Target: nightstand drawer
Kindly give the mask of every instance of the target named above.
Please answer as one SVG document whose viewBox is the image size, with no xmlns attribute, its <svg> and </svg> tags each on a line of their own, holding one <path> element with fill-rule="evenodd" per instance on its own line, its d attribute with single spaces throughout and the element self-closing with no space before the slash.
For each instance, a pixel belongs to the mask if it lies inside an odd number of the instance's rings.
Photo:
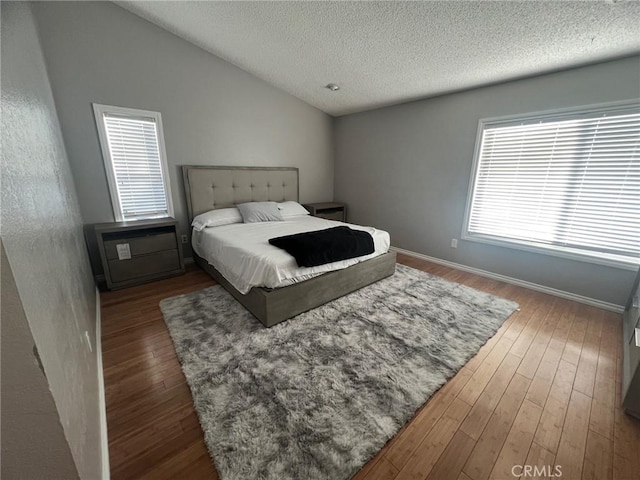
<svg viewBox="0 0 640 480">
<path fill-rule="evenodd" d="M 152 275 L 174 271 L 182 268 L 178 251 L 179 250 L 176 249 L 135 257 L 125 260 L 109 260 L 108 265 L 110 276 L 112 282 L 122 282 Z"/>
<path fill-rule="evenodd" d="M 324 218 L 330 220 L 340 221 L 344 221 L 344 214 L 343 210 L 339 210 L 341 211 L 329 212 L 322 212 L 316 213 L 315 217 Z"/>
<path fill-rule="evenodd" d="M 104 243 L 105 253 L 108 260 L 118 259 L 116 245 L 121 244 L 129 244 L 132 257 L 169 250 L 177 248 L 176 237 L 174 232 L 160 234 L 131 236 L 127 238 L 120 238 L 116 240 L 106 240 Z"/>
</svg>

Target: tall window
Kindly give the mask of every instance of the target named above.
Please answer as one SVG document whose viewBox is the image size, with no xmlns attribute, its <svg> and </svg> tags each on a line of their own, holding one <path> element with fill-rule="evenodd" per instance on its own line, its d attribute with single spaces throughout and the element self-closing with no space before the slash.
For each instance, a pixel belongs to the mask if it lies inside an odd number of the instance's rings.
<svg viewBox="0 0 640 480">
<path fill-rule="evenodd" d="M 574 110 L 526 117 L 484 120 L 480 121 L 472 179 L 466 214 L 463 238 L 533 250 L 620 266 L 637 266 L 640 262 L 640 104 L 627 105 L 578 111 Z"/>
<path fill-rule="evenodd" d="M 160 113 L 140 110 L 94 104 L 94 112 L 106 170 L 114 213 L 117 221 L 172 216 L 173 212 L 169 183 L 161 117 Z"/>
</svg>

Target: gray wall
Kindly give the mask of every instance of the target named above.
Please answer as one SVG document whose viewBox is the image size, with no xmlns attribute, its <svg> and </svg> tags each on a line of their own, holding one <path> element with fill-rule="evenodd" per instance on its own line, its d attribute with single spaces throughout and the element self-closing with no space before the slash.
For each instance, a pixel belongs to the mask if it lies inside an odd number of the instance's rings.
<svg viewBox="0 0 640 480">
<path fill-rule="evenodd" d="M 29 4 L 1 2 L 1 47 L 2 161 L 1 165 L 2 239 L 8 260 L 3 262 L 3 269 L 11 267 L 24 313 L 39 353 L 53 398 L 80 477 L 94 479 L 101 477 L 100 412 L 96 347 L 96 294 L 82 234 L 82 220 L 41 51 Z M 6 319 L 3 301 L 2 321 L 3 351 L 3 400 L 5 371 L 18 368 L 19 357 L 4 358 L 5 335 L 12 335 L 19 310 L 13 309 Z M 34 450 L 27 453 L 34 464 L 45 461 L 36 449 L 39 443 L 33 443 Z M 51 418 L 49 407 L 43 399 L 43 421 Z M 39 435 L 24 426 L 24 430 L 12 432 L 17 435 Z M 3 435 L 3 444 L 14 440 Z M 38 478 L 25 474 L 17 478 Z M 25 472 L 35 466 L 25 465 Z M 84 338 L 88 332 L 89 344 Z"/>
<path fill-rule="evenodd" d="M 183 234 L 187 232 L 186 208 L 179 164 L 283 166 L 300 167 L 300 197 L 305 203 L 333 199 L 333 158 L 331 117 L 288 94 L 273 87 L 240 69 L 111 3 L 105 2 L 44 2 L 34 6 L 50 77 L 85 223 L 108 222 L 114 219 L 91 106 L 93 102 L 162 112 L 175 212 Z"/>
<path fill-rule="evenodd" d="M 0 240 L 1 260 L 1 308 L 0 315 L 2 320 L 1 353 L 1 403 L 0 420 L 2 444 L 0 476 L 4 479 L 59 479 L 70 480 L 78 477 L 76 469 L 46 377 L 39 368 L 34 351 L 35 345 L 9 263 Z"/>
<path fill-rule="evenodd" d="M 492 117 L 636 98 L 640 95 L 640 57 L 635 57 L 395 106 L 342 117 L 334 121 L 335 165 L 334 199 L 348 203 L 350 222 L 376 225 L 390 232 L 393 245 L 427 255 L 616 304 L 625 305 L 635 272 L 461 240 L 457 249 L 450 248 L 451 238 L 460 238 L 479 118 Z"/>
</svg>

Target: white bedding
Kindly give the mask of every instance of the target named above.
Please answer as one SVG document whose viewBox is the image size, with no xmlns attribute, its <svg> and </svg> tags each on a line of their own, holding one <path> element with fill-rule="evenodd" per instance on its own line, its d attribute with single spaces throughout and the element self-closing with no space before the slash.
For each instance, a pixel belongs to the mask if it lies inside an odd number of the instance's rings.
<svg viewBox="0 0 640 480">
<path fill-rule="evenodd" d="M 387 252 L 390 245 L 390 237 L 387 232 L 370 227 L 347 224 L 351 228 L 368 232 L 373 236 L 375 253 L 368 255 L 313 267 L 298 267 L 295 259 L 287 252 L 268 243 L 268 239 L 292 234 L 325 229 L 346 224 L 339 222 L 306 215 L 287 218 L 283 221 L 252 223 L 239 223 L 214 227 L 192 232 L 192 245 L 195 252 L 213 266 L 241 293 L 246 294 L 253 286 L 276 288 L 303 281 L 330 271 L 339 270 Z"/>
</svg>

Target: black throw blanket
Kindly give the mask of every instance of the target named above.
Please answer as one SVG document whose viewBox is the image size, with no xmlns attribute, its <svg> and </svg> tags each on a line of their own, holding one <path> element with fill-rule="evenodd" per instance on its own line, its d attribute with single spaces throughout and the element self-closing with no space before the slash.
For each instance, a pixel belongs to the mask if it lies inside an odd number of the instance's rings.
<svg viewBox="0 0 640 480">
<path fill-rule="evenodd" d="M 294 257 L 299 267 L 310 267 L 371 254 L 374 250 L 374 244 L 372 236 L 366 232 L 352 229 L 346 226 L 340 226 L 328 229 L 291 235 L 270 239 L 269 243 L 286 251 Z"/>
</svg>

